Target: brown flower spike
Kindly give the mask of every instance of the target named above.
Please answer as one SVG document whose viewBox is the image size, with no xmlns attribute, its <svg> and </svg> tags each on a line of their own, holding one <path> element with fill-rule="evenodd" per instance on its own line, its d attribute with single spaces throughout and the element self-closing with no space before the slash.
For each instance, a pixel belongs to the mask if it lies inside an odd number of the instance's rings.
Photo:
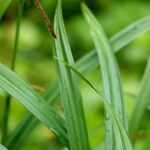
<svg viewBox="0 0 150 150">
<path fill-rule="evenodd" d="M 40 4 L 39 0 L 33 0 L 35 5 L 40 13 L 46 26 L 47 27 L 49 32 L 51 33 L 54 38 L 56 38 L 56 34 L 54 30 L 53 26 L 49 19 L 47 15 L 43 9 L 41 4 Z"/>
</svg>

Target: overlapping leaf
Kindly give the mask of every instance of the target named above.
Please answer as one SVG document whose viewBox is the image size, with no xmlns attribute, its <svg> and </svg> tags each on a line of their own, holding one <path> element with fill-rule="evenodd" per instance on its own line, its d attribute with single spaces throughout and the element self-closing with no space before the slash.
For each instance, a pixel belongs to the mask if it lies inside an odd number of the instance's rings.
<svg viewBox="0 0 150 150">
<path fill-rule="evenodd" d="M 1 64 L 0 65 L 0 87 L 2 88 L 15 98 L 31 112 L 42 122 L 51 130 L 56 134 L 63 143 L 67 145 L 67 134 L 65 126 L 65 123 L 54 111 L 44 99 L 34 91 L 33 91 L 31 87 L 22 80 L 9 69 L 5 66 Z"/>
<path fill-rule="evenodd" d="M 71 150 L 88 150 L 90 149 L 88 137 L 87 130 L 84 113 L 82 99 L 81 94 L 78 87 L 75 75 L 61 62 L 57 62 L 57 68 L 58 80 L 61 98 L 63 100 L 65 116 L 66 118 L 66 123 L 68 134 L 69 145 Z M 66 33 L 63 21 L 61 9 L 61 1 L 59 0 L 57 9 L 55 17 L 55 23 L 54 27 L 57 35 L 57 39 L 55 41 L 55 46 L 54 55 L 59 58 L 62 59 L 71 64 L 74 65 L 74 62 L 69 44 Z"/>
<path fill-rule="evenodd" d="M 116 130 L 115 129 L 117 136 L 118 134 L 118 142 L 117 140 L 118 144 L 121 140 L 122 143 L 119 143 L 122 145 L 123 143 L 123 150 L 133 150 L 132 145 L 132 144 L 129 137 L 127 132 L 126 132 L 125 128 L 119 118 L 117 114 L 109 103 L 108 100 L 107 101 L 104 97 L 104 94 L 101 92 L 96 88 L 95 87 L 84 75 L 73 66 L 70 64 L 69 64 L 63 60 L 58 58 L 56 58 L 59 62 L 63 62 L 68 68 L 74 72 L 89 85 L 101 98 L 101 99 L 111 118 L 114 126 Z"/>
<path fill-rule="evenodd" d="M 93 39 L 96 49 L 101 70 L 102 75 L 103 87 L 104 91 L 105 99 L 107 99 L 118 115 L 121 121 L 125 128 L 126 130 L 127 128 L 127 123 L 126 114 L 124 106 L 124 100 L 122 92 L 122 88 L 120 78 L 118 66 L 115 57 L 106 37 L 104 32 L 100 24 L 99 23 L 90 11 L 85 4 L 82 4 L 82 9 L 85 17 L 90 27 Z M 106 122 L 105 126 L 106 130 L 106 140 L 105 149 L 116 150 L 120 150 L 125 148 L 124 143 L 124 142 L 120 140 L 111 119 L 107 113 L 107 108 L 106 111 Z"/>
</svg>

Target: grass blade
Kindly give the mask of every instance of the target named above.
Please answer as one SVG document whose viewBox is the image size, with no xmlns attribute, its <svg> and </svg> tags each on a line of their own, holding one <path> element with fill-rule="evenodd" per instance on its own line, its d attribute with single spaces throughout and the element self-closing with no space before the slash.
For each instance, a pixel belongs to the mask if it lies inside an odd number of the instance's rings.
<svg viewBox="0 0 150 150">
<path fill-rule="evenodd" d="M 28 137 L 29 136 L 30 136 L 32 132 L 30 131 L 33 131 L 40 122 L 37 118 L 30 113 L 26 113 L 28 114 L 23 118 L 15 129 L 10 137 L 7 142 L 6 145 L 9 149 L 19 149 L 19 147 L 20 147 L 27 141 Z M 59 88 L 56 85 L 54 86 L 52 86 L 47 89 L 43 95 L 43 98 L 52 106 L 54 102 L 58 96 L 59 95 L 58 92 L 57 88 Z M 30 121 L 30 125 L 29 123 Z"/>
<path fill-rule="evenodd" d="M 150 16 L 146 16 L 148 17 L 145 17 L 128 26 L 114 35 L 109 39 L 109 42 L 111 46 L 114 53 L 120 51 L 121 49 L 122 48 L 128 44 L 142 34 L 150 30 Z M 99 61 L 97 56 L 96 49 L 94 49 L 80 59 L 78 60 L 77 64 L 77 68 L 79 68 L 81 72 L 91 72 L 99 65 Z"/>
<path fill-rule="evenodd" d="M 90 149 L 87 131 L 83 107 L 81 94 L 80 92 L 77 84 L 75 75 L 62 63 L 58 62 L 57 65 L 58 77 L 58 81 L 60 90 L 60 94 L 64 104 L 64 108 L 66 120 L 66 124 L 68 133 L 68 137 L 70 148 L 72 150 L 88 150 Z M 74 62 L 69 44 L 66 33 L 63 21 L 61 9 L 61 1 L 59 0 L 57 9 L 55 17 L 55 30 L 57 35 L 57 39 L 55 41 L 55 50 L 54 52 L 55 56 L 61 59 L 65 59 L 68 63 L 74 64 Z"/>
<path fill-rule="evenodd" d="M 146 17 L 144 18 L 139 20 L 132 24 L 128 26 L 124 29 L 117 33 L 109 39 L 109 41 L 113 48 L 113 52 L 118 52 L 122 48 L 133 40 L 140 35 L 144 33 L 150 29 L 150 26 L 147 24 L 150 24 L 150 17 Z M 88 73 L 92 72 L 99 64 L 98 58 L 96 52 L 96 50 L 94 49 L 87 54 L 81 58 L 76 62 L 76 66 L 81 72 Z M 18 130 L 18 126 L 13 133 L 14 133 L 18 132 L 19 135 L 26 133 L 28 133 L 23 136 L 27 135 L 26 136 L 26 138 L 30 135 L 27 131 L 29 126 L 25 126 L 24 128 L 24 124 L 26 124 L 25 119 L 26 121 L 26 117 L 21 121 L 25 123 L 23 124 L 22 122 L 19 129 Z M 47 92 L 45 93 L 48 93 L 46 98 L 44 97 L 45 100 L 49 100 L 53 94 L 56 94 L 56 97 L 52 100 L 55 101 L 58 96 L 58 88 L 56 84 L 54 87 L 57 90 L 52 91 L 50 90 L 46 90 Z M 126 36 L 123 35 L 130 35 L 130 40 L 128 40 Z M 30 134 L 33 128 L 30 127 Z M 30 118 L 32 114 L 28 114 Z M 117 42 L 121 39 L 122 42 Z M 138 26 L 138 32 L 136 32 L 137 28 Z M 18 142 L 19 144 L 19 139 L 21 138 L 18 138 Z M 34 124 L 36 124 L 40 121 L 36 121 L 38 122 Z M 13 141 L 13 137 L 12 139 L 12 140 L 9 141 Z M 33 119 L 35 118 L 33 117 L 32 117 Z M 22 124 L 22 129 L 21 127 Z M 35 127 L 34 125 L 33 127 Z M 11 142 L 13 143 L 15 142 Z"/>
<path fill-rule="evenodd" d="M 139 94 L 135 105 L 131 114 L 130 123 L 130 133 L 134 133 L 138 130 L 140 123 L 141 120 L 145 110 L 147 109 L 147 106 L 150 102 L 150 57 L 149 57 L 147 65 L 145 71 L 141 84 L 141 86 Z"/>
<path fill-rule="evenodd" d="M 49 105 L 48 103 L 44 101 L 44 99 L 35 92 L 32 89 L 32 88 L 23 81 L 9 69 L 3 65 L 1 63 L 0 66 L 0 87 L 6 91 L 11 95 L 14 97 L 31 112 L 42 122 L 51 130 L 56 134 L 61 141 L 67 145 L 67 135 L 64 121 L 59 117 Z"/>
<path fill-rule="evenodd" d="M 124 101 L 120 77 L 119 70 L 115 57 L 110 46 L 103 30 L 100 24 L 99 23 L 90 11 L 85 4 L 82 4 L 82 9 L 86 20 L 90 27 L 93 39 L 96 49 L 101 69 L 103 85 L 104 93 L 105 97 L 114 109 L 118 115 L 122 123 L 126 129 L 127 131 L 127 122 L 124 105 Z M 105 126 L 106 130 L 106 140 L 105 149 L 108 150 L 114 150 L 112 149 L 118 150 L 123 149 L 121 145 L 118 141 L 119 139 L 117 134 L 116 136 L 116 132 L 111 119 L 110 119 L 106 109 L 106 122 Z"/>
<path fill-rule="evenodd" d="M 6 10 L 8 6 L 11 2 L 13 0 L 0 0 L 0 21 L 2 17 Z"/>
<path fill-rule="evenodd" d="M 19 123 L 19 124 L 16 128 L 16 129 L 12 134 L 12 135 L 8 140 L 6 144 L 6 147 L 10 150 L 16 150 L 20 148 L 27 139 L 27 134 L 28 134 L 37 126 L 35 126 L 39 120 L 29 113 L 30 114 L 26 115 L 23 121 Z"/>
<path fill-rule="evenodd" d="M 57 59 L 61 64 L 61 62 L 65 65 L 71 70 L 74 72 L 84 81 L 100 96 L 103 103 L 109 114 L 111 118 L 115 128 L 116 128 L 117 135 L 120 137 L 122 142 L 124 146 L 124 150 L 133 150 L 132 145 L 132 144 L 129 137 L 127 132 L 126 131 L 126 130 L 122 124 L 117 114 L 109 103 L 108 100 L 105 99 L 104 94 L 95 88 L 95 87 L 84 75 L 73 66 L 70 64 L 69 64 L 63 60 L 58 58 L 54 58 Z M 120 141 L 119 139 L 118 143 Z"/>
</svg>

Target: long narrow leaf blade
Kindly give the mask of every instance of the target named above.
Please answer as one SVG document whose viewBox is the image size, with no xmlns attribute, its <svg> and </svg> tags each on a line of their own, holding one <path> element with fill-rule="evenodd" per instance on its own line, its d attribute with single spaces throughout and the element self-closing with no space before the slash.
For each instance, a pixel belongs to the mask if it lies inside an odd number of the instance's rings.
<svg viewBox="0 0 150 150">
<path fill-rule="evenodd" d="M 71 70 L 74 72 L 84 81 L 100 96 L 102 101 L 108 112 L 111 118 L 113 123 L 115 126 L 116 130 L 118 134 L 118 136 L 120 136 L 122 141 L 124 144 L 124 150 L 133 150 L 132 145 L 132 144 L 129 137 L 127 132 L 126 131 L 119 118 L 117 114 L 109 103 L 108 100 L 105 99 L 104 94 L 97 89 L 84 75 L 73 66 L 70 64 L 69 64 L 63 60 L 58 58 L 55 59 L 58 60 L 60 62 L 64 63 L 64 65 L 65 65 Z"/>
<path fill-rule="evenodd" d="M 40 122 L 37 118 L 30 113 L 26 113 L 28 114 L 22 119 L 13 132 L 10 136 L 6 144 L 6 146 L 10 149 L 19 149 L 19 147 L 20 147 L 26 142 L 28 138 L 31 134 L 32 132 L 30 131 L 33 131 Z M 43 95 L 43 98 L 52 106 L 53 102 L 56 101 L 57 98 L 59 94 L 58 93 L 58 87 L 56 86 L 57 84 L 54 87 L 54 85 L 51 87 L 47 88 L 47 89 Z M 30 125 L 29 123 L 30 121 Z"/>
<path fill-rule="evenodd" d="M 125 128 L 127 129 L 127 121 L 125 113 L 124 105 L 124 101 L 123 97 L 121 84 L 119 71 L 117 63 L 115 57 L 106 37 L 106 36 L 100 24 L 99 23 L 87 7 L 87 6 L 83 4 L 82 7 L 83 13 L 87 22 L 90 26 L 91 32 L 96 49 L 100 65 L 102 76 L 103 86 L 105 98 L 106 98 L 115 110 L 117 113 Z M 120 140 L 116 132 L 112 122 L 108 115 L 106 109 L 106 126 L 105 124 L 106 132 L 106 142 L 105 147 L 106 145 L 106 150 L 108 149 L 113 150 L 113 149 L 118 150 L 123 149 L 123 146 L 118 141 Z"/>
<path fill-rule="evenodd" d="M 131 42 L 139 36 L 147 31 L 149 31 L 150 29 L 150 16 L 149 16 L 142 18 L 128 26 L 123 29 L 114 35 L 109 39 L 109 42 L 111 46 L 114 53 L 120 51 L 121 49 L 122 48 Z M 80 71 L 85 72 L 91 72 L 99 65 L 99 61 L 97 56 L 96 49 L 94 49 L 87 54 L 77 61 L 77 67 L 78 67 Z"/>
<path fill-rule="evenodd" d="M 8 140 L 6 144 L 7 148 L 11 150 L 14 149 L 12 150 L 16 150 L 20 148 L 21 146 L 22 148 L 22 144 L 27 140 L 27 134 L 29 137 L 29 133 L 36 127 L 36 123 L 40 121 L 35 117 L 29 113 L 24 119 L 23 121 L 19 123 L 19 124 L 14 131 Z"/>
<path fill-rule="evenodd" d="M 61 141 L 67 145 L 67 135 L 64 121 L 58 116 L 45 100 L 30 88 L 30 86 L 28 85 L 16 75 L 9 69 L 5 66 L 1 64 L 0 65 L 0 87 L 2 88 L 15 98 L 31 112 L 42 122 L 59 137 Z"/>
<path fill-rule="evenodd" d="M 141 87 L 137 100 L 131 115 L 130 122 L 130 133 L 135 133 L 138 129 L 140 125 L 140 122 L 144 113 L 144 112 L 147 108 L 147 106 L 150 102 L 150 57 L 149 57 L 147 65 L 145 71 L 141 84 Z"/>
<path fill-rule="evenodd" d="M 57 64 L 58 80 L 60 91 L 61 99 L 63 100 L 65 116 L 66 118 L 66 124 L 68 133 L 68 137 L 70 148 L 72 150 L 88 150 L 90 149 L 88 137 L 87 130 L 84 113 L 82 99 L 81 94 L 78 87 L 75 76 L 63 63 L 58 62 Z M 69 44 L 66 33 L 63 21 L 61 9 L 61 1 L 59 1 L 55 17 L 55 30 L 57 35 L 57 39 L 55 41 L 55 50 L 54 52 L 55 56 L 61 59 L 65 59 L 68 63 L 74 64 L 74 62 Z"/>
</svg>

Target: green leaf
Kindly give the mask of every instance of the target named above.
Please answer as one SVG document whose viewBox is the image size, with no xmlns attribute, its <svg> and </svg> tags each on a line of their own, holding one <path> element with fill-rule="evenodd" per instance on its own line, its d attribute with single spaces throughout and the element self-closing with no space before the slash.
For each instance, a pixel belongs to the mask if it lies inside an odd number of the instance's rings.
<svg viewBox="0 0 150 150">
<path fill-rule="evenodd" d="M 120 50 L 125 46 L 135 39 L 140 35 L 150 30 L 150 16 L 147 16 L 133 23 L 120 31 L 114 35 L 109 39 L 109 42 L 111 46 L 114 53 L 119 51 Z M 87 54 L 77 61 L 77 68 L 78 68 L 83 72 L 91 72 L 99 65 L 99 61 L 97 56 L 96 49 L 94 49 Z"/>
<path fill-rule="evenodd" d="M 118 52 L 122 48 L 132 41 L 137 37 L 143 33 L 144 33 L 150 29 L 150 25 L 147 24 L 150 24 L 150 17 L 146 17 L 144 18 L 139 20 L 132 24 L 128 26 L 124 29 L 117 33 L 109 39 L 109 41 L 113 48 L 113 52 Z M 76 62 L 76 66 L 81 72 L 88 73 L 92 72 L 99 64 L 98 58 L 96 52 L 96 50 L 94 49 L 87 54 L 81 58 Z M 16 140 L 13 140 L 13 134 L 17 132 L 20 136 L 25 133 L 23 136 L 27 138 L 31 133 L 32 129 L 36 126 L 31 124 L 32 127 L 28 126 L 25 126 L 26 122 L 24 121 L 27 120 L 26 117 L 21 121 L 25 123 L 24 124 L 22 123 L 18 126 L 20 126 L 19 128 L 17 127 L 10 138 L 10 142 L 11 140 L 13 144 Z M 51 105 L 51 98 L 52 96 L 52 101 L 55 102 L 58 96 L 58 89 L 57 85 L 54 85 L 54 89 L 57 89 L 55 90 L 46 90 L 47 95 L 46 98 L 44 97 L 45 100 L 49 100 L 49 101 Z M 17 136 L 18 138 L 18 142 L 15 143 L 19 145 L 19 140 L 22 139 Z M 40 123 L 37 120 L 35 124 Z M 30 118 L 32 114 L 29 115 L 29 119 Z M 120 41 L 120 38 L 122 42 L 117 42 Z M 55 95 L 54 99 L 53 96 L 53 95 Z M 25 142 L 26 142 L 26 140 L 22 141 Z M 128 37 L 125 35 L 129 35 Z M 30 128 L 31 130 L 27 129 Z M 25 131 L 28 130 L 29 132 Z M 35 118 L 33 117 L 32 117 L 33 119 Z M 137 29 L 138 27 L 138 31 Z M 17 145 L 16 146 L 17 148 Z"/>
<path fill-rule="evenodd" d="M 13 132 L 11 137 L 8 140 L 6 144 L 6 147 L 7 145 L 8 149 L 12 149 L 15 150 L 16 148 L 16 150 L 22 146 L 22 145 L 26 140 L 29 135 L 29 133 L 37 126 L 35 126 L 39 120 L 32 115 L 28 114 L 20 124 L 19 122 L 19 124 L 16 128 L 15 132 Z"/>
<path fill-rule="evenodd" d="M 117 51 L 132 41 L 140 35 L 145 32 L 150 30 L 150 16 L 147 16 L 143 18 L 130 25 L 124 29 L 120 32 L 114 35 L 109 41 L 110 42 L 112 46 L 114 51 Z"/>
<path fill-rule="evenodd" d="M 19 149 L 19 147 L 20 147 L 27 141 L 28 137 L 29 136 L 30 136 L 32 132 L 40 122 L 37 118 L 30 113 L 26 113 L 28 114 L 22 119 L 13 132 L 8 140 L 6 144 L 7 147 L 13 149 Z M 47 89 L 43 95 L 43 98 L 51 105 L 53 105 L 54 101 L 56 101 L 57 98 L 59 94 L 58 93 L 58 87 L 56 85 L 58 84 L 51 86 L 48 88 Z M 30 121 L 30 125 L 29 123 Z"/>
<path fill-rule="evenodd" d="M 6 10 L 8 6 L 11 2 L 13 0 L 0 0 L 0 21 L 2 17 Z"/>
<path fill-rule="evenodd" d="M 0 145 L 0 150 L 6 150 L 8 149 L 1 144 Z"/>
<path fill-rule="evenodd" d="M 58 62 L 57 65 L 58 82 L 60 91 L 61 99 L 63 100 L 65 116 L 66 118 L 66 122 L 69 144 L 71 150 L 88 150 L 90 149 L 87 131 L 87 127 L 86 125 L 83 107 L 82 99 L 81 94 L 78 87 L 77 80 L 75 76 L 70 70 L 70 69 L 66 67 L 63 63 Z M 54 55 L 59 58 L 61 59 L 65 59 L 65 61 L 73 65 L 74 65 L 74 61 L 72 55 L 68 40 L 63 21 L 61 9 L 61 1 L 59 0 L 57 9 L 55 17 L 55 22 L 54 27 L 57 35 L 57 39 L 55 41 L 55 46 Z"/>
<path fill-rule="evenodd" d="M 121 121 L 126 129 L 127 131 L 127 122 L 125 110 L 124 105 L 124 98 L 123 98 L 121 82 L 120 78 L 119 69 L 114 55 L 107 38 L 104 32 L 102 27 L 91 12 L 84 3 L 83 5 L 82 3 L 82 9 L 86 20 L 90 27 L 92 36 L 96 49 L 99 61 L 101 71 L 102 75 L 103 87 L 105 97 L 114 109 L 118 115 Z M 107 113 L 107 109 L 106 112 L 106 121 L 105 125 L 106 131 L 106 145 L 105 143 L 106 149 L 114 150 L 119 150 L 123 149 L 124 146 L 119 143 L 118 141 L 120 140 L 116 132 L 113 124 Z"/>
<path fill-rule="evenodd" d="M 150 57 L 149 57 L 145 71 L 143 77 L 141 84 L 141 86 L 139 94 L 137 98 L 137 100 L 133 109 L 132 114 L 131 112 L 130 125 L 129 123 L 130 127 L 130 133 L 135 133 L 138 129 L 140 125 L 141 120 L 145 111 L 147 108 L 147 106 L 150 102 Z"/>
<path fill-rule="evenodd" d="M 67 135 L 65 125 L 65 123 L 62 118 L 58 116 L 45 100 L 39 95 L 27 84 L 23 81 L 8 68 L 5 66 L 1 64 L 0 65 L 0 87 L 2 88 L 14 97 L 32 113 L 43 123 L 52 131 L 58 136 L 61 141 L 67 145 Z"/>
<path fill-rule="evenodd" d="M 61 64 L 61 62 L 65 65 L 71 70 L 74 72 L 89 85 L 100 97 L 111 118 L 114 126 L 116 130 L 115 130 L 118 136 L 118 142 L 119 144 L 120 140 L 122 141 L 124 148 L 123 146 L 123 150 L 133 150 L 132 145 L 132 144 L 128 135 L 128 133 L 127 133 L 125 128 L 119 118 L 117 114 L 112 107 L 108 101 L 108 100 L 105 99 L 104 94 L 95 88 L 95 87 L 84 75 L 73 66 L 70 64 L 69 64 L 63 60 L 58 58 L 54 58 L 57 59 Z"/>
</svg>

